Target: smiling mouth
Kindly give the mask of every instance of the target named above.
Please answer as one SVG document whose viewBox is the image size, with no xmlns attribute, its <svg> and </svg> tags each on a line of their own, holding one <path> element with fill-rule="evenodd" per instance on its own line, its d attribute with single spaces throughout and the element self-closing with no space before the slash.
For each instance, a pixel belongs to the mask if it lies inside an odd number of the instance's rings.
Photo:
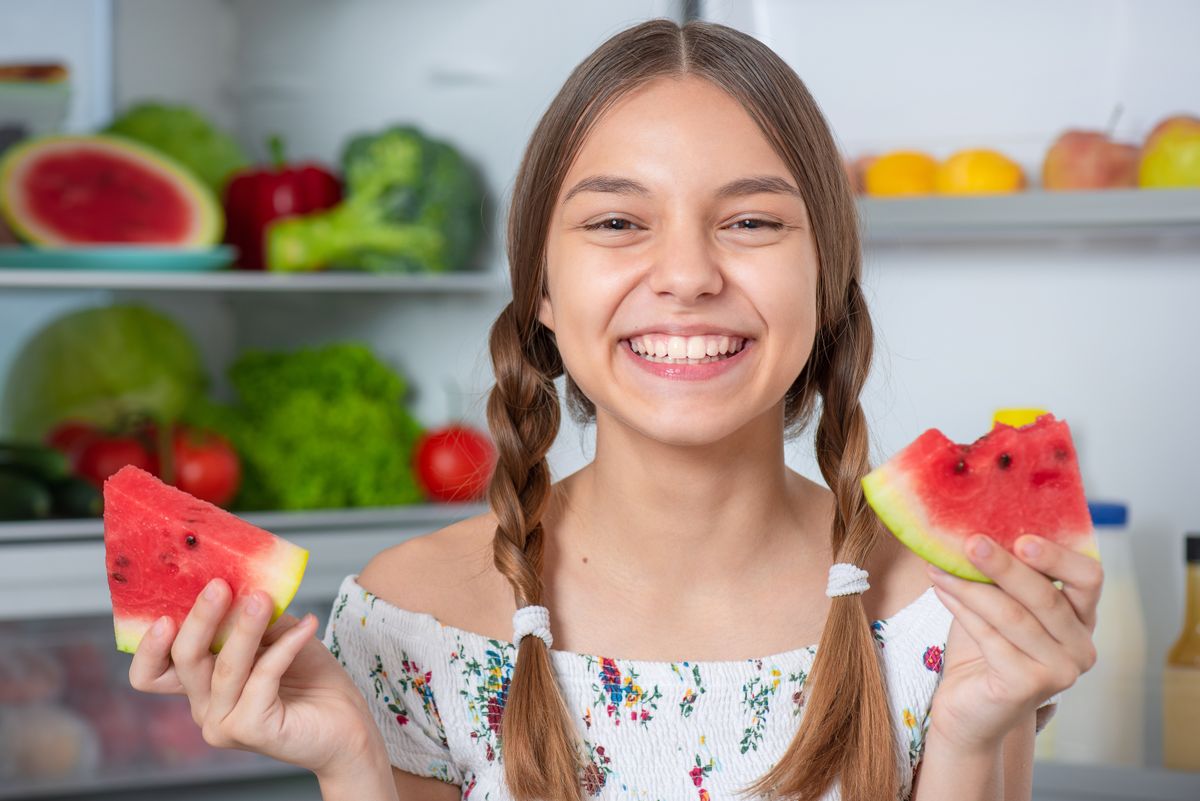
<svg viewBox="0 0 1200 801">
<path fill-rule="evenodd" d="M 646 361 L 665 364 L 696 365 L 725 360 L 742 351 L 752 340 L 740 337 L 721 337 L 719 342 L 714 342 L 710 350 L 717 350 L 712 354 L 707 353 L 696 358 L 689 358 L 686 354 L 686 350 L 679 347 L 677 342 L 674 349 L 667 346 L 667 340 L 642 337 L 638 337 L 632 340 L 622 340 L 622 344 L 640 358 Z M 678 355 L 672 357 L 672 352 Z"/>
</svg>

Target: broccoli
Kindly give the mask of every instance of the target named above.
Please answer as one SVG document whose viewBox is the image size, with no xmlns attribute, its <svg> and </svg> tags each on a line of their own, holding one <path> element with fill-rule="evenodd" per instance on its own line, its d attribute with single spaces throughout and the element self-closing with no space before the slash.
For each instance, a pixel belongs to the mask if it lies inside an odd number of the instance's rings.
<svg viewBox="0 0 1200 801">
<path fill-rule="evenodd" d="M 377 133 L 359 135 L 348 142 L 341 157 L 346 198 L 335 208 L 307 215 L 276 220 L 267 228 L 268 264 L 272 270 L 303 271 L 327 268 L 411 272 L 444 272 L 469 266 L 484 236 L 484 183 L 475 168 L 451 145 L 429 138 L 415 126 L 401 124 Z"/>
<path fill-rule="evenodd" d="M 188 411 L 187 423 L 221 432 L 231 441 L 242 460 L 243 482 L 233 508 L 253 510 L 283 510 L 398 505 L 423 501 L 411 464 L 412 452 L 423 429 L 405 408 L 406 382 L 360 343 L 339 343 L 290 353 L 247 351 L 228 370 L 239 401 L 231 406 L 200 401 Z"/>
</svg>

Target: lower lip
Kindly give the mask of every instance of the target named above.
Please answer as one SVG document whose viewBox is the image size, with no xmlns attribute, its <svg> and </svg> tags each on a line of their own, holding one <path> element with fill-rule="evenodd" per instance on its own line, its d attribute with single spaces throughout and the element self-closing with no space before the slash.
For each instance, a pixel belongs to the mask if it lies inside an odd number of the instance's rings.
<svg viewBox="0 0 1200 801">
<path fill-rule="evenodd" d="M 663 378 L 681 380 L 707 380 L 723 374 L 734 368 L 744 360 L 744 355 L 754 346 L 755 340 L 747 340 L 741 350 L 727 358 L 701 364 L 667 363 L 654 362 L 644 359 L 633 350 L 629 341 L 624 339 L 621 343 L 621 349 L 628 354 L 638 367 L 651 374 Z"/>
</svg>

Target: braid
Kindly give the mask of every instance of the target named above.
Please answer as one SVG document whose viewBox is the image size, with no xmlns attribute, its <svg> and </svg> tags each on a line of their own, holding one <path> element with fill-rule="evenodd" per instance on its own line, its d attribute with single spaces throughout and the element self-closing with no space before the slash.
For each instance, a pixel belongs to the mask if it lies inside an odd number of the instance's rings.
<svg viewBox="0 0 1200 801">
<path fill-rule="evenodd" d="M 834 597 L 806 685 L 809 690 L 799 733 L 776 765 L 749 788 L 750 792 L 814 801 L 839 777 L 844 801 L 872 801 L 895 798 L 899 791 L 898 763 L 878 758 L 882 754 L 897 753 L 882 666 L 861 593 Z M 834 560 L 862 565 L 878 540 L 879 527 L 863 496 L 860 480 L 869 470 L 867 429 L 859 398 L 871 361 L 873 342 L 872 326 L 858 282 L 854 277 L 848 284 L 844 313 L 837 319 L 832 335 L 821 332 L 812 359 L 823 404 L 815 439 L 818 465 L 837 502 L 831 541 Z"/>
<path fill-rule="evenodd" d="M 522 346 L 533 338 L 524 336 L 511 301 L 492 326 L 489 342 L 497 382 L 487 400 L 488 425 L 499 450 L 497 464 L 488 489 L 489 502 L 498 519 L 493 546 L 495 568 L 510 581 L 518 608 L 542 604 L 544 587 L 541 575 L 545 534 L 540 522 L 551 496 L 551 475 L 545 455 L 553 443 L 560 424 L 559 399 L 551 376 L 557 370 L 553 348 L 530 346 L 531 355 Z M 527 636 L 520 641 L 499 729 L 507 785 L 518 801 L 550 798 L 571 801 L 580 797 L 580 751 L 563 696 L 555 680 L 548 647 L 539 637 Z M 546 362 L 544 370 L 532 359 Z"/>
</svg>

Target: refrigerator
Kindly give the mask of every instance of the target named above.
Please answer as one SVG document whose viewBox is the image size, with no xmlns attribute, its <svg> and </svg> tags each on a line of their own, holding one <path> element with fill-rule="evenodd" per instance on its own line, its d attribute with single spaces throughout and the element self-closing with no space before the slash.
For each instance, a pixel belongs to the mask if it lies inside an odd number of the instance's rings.
<svg viewBox="0 0 1200 801">
<path fill-rule="evenodd" d="M 229 367 L 247 350 L 279 351 L 345 342 L 363 343 L 407 381 L 406 410 L 424 427 L 463 422 L 486 432 L 485 401 L 493 380 L 486 344 L 489 328 L 510 297 L 504 226 L 513 179 L 529 134 L 569 72 L 609 35 L 651 17 L 712 20 L 750 32 L 784 56 L 814 92 L 848 159 L 911 146 L 941 157 L 967 147 L 999 146 L 1037 181 L 1048 143 L 1068 127 L 1102 129 L 1133 142 L 1170 113 L 1200 114 L 1200 62 L 1192 42 L 1200 16 L 1189 2 L 1009 3 L 1002 9 L 920 0 L 882 2 L 618 0 L 606 3 L 461 0 L 0 0 L 0 63 L 64 63 L 70 90 L 20 102 L 27 133 L 96 131 L 139 101 L 185 104 L 235 139 L 254 163 L 269 162 L 272 136 L 283 137 L 290 158 L 335 166 L 351 136 L 408 123 L 450 143 L 479 166 L 488 190 L 484 243 L 471 264 L 439 276 L 330 272 L 307 282 L 280 280 L 267 271 L 0 267 L 0 383 L 31 336 L 63 313 L 100 304 L 139 303 L 168 316 L 195 340 L 214 398 L 233 396 Z M 1190 352 L 1200 280 L 1200 188 L 1152 198 L 1117 189 L 1100 198 L 998 198 L 967 206 L 937 199 L 890 201 L 862 196 L 865 288 L 879 334 L 877 362 L 864 394 L 876 463 L 934 425 L 962 443 L 982 433 L 995 406 L 1046 405 L 1071 417 L 1088 491 L 1129 504 L 1136 539 L 1132 568 L 1144 610 L 1146 647 L 1140 765 L 1036 761 L 1034 799 L 1200 799 L 1200 774 L 1161 768 L 1161 669 L 1183 619 L 1182 533 L 1200 528 L 1193 463 L 1200 441 L 1190 413 L 1200 389 L 1200 362 Z M 183 699 L 139 694 L 128 685 L 129 656 L 115 650 L 101 521 L 90 518 L 0 521 L 0 799 L 320 798 L 311 773 L 255 754 L 206 746 Z M 317 614 L 323 632 L 339 583 L 384 549 L 487 510 L 479 500 L 245 512 L 246 520 L 310 550 L 309 566 L 290 612 Z M 594 430 L 574 426 L 567 413 L 549 458 L 556 478 L 580 468 L 594 455 Z M 820 482 L 809 431 L 787 449 L 789 465 Z"/>
</svg>

